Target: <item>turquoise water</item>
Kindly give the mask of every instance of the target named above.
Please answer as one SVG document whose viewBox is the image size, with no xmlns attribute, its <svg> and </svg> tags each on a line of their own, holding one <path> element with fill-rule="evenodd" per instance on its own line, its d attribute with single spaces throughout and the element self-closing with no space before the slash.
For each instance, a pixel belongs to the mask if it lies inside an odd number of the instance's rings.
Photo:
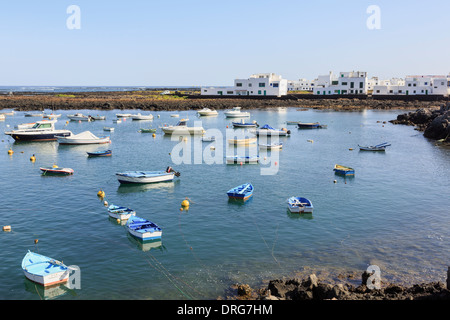
<svg viewBox="0 0 450 320">
<path fill-rule="evenodd" d="M 411 127 L 387 123 L 403 111 L 338 112 L 287 108 L 287 111 L 267 110 L 251 110 L 251 120 L 277 128 L 285 127 L 292 131 L 291 137 L 281 138 L 283 150 L 260 155 L 272 161 L 273 174 L 261 174 L 270 164 L 244 165 L 206 164 L 207 159 L 225 157 L 217 141 L 215 153 L 209 150 L 211 143 L 201 142 L 197 138 L 180 141 L 163 135 L 159 128 L 155 137 L 137 132 L 142 127 L 158 127 L 166 123 L 174 123 L 179 119 L 170 117 L 173 112 L 153 112 L 154 121 L 126 121 L 113 125 L 115 114 L 135 111 L 80 111 L 85 113 L 106 115 L 107 121 L 66 123 L 66 115 L 77 111 L 55 111 L 64 114 L 56 124 L 78 133 L 88 130 L 97 135 L 111 134 L 112 143 L 107 146 L 61 146 L 56 142 L 16 143 L 7 135 L 2 136 L 0 159 L 1 176 L 0 183 L 1 197 L 0 224 L 12 226 L 12 232 L 0 232 L 0 299 L 214 299 L 225 295 L 231 284 L 244 283 L 257 287 L 269 279 L 291 276 L 305 269 L 352 270 L 361 273 L 370 265 L 380 266 L 382 280 L 417 282 L 445 280 L 450 255 L 449 206 L 450 150 L 437 146 Z M 69 289 L 64 286 L 44 290 L 25 279 L 20 264 L 28 249 L 80 267 L 80 289 Z M 162 242 L 143 245 L 129 236 L 124 226 L 109 218 L 97 191 L 104 189 L 107 202 L 134 208 L 137 214 L 158 224 L 163 230 Z M 115 176 L 116 172 L 128 170 L 165 170 L 169 165 L 182 174 L 172 182 L 140 186 L 120 186 Z M 225 136 L 230 121 L 220 111 L 217 117 L 199 119 L 194 111 L 180 112 L 180 116 L 199 121 L 205 129 L 218 129 Z M 255 186 L 254 196 L 244 204 L 229 201 L 225 191 L 249 181 Z M 314 203 L 314 213 L 310 215 L 289 214 L 286 201 L 291 196 L 304 196 Z M 42 176 L 38 167 L 54 165 L 75 169 L 74 175 L 65 177 Z M 285 124 L 287 120 L 325 123 L 328 129 L 300 130 Z M 25 117 L 22 111 L 0 123 L 0 129 L 5 132 L 17 124 L 37 120 Z M 333 167 L 337 163 L 355 168 L 355 178 L 343 178 L 334 174 Z M 360 152 L 357 144 L 370 145 L 391 142 L 385 153 Z M 191 147 L 190 163 L 178 163 L 174 157 L 182 145 Z M 110 148 L 114 155 L 109 158 L 88 158 L 85 152 Z M 190 200 L 189 210 L 180 211 L 180 204 L 187 196 Z M 103 126 L 115 126 L 115 132 L 103 132 Z M 202 152 L 198 165 L 198 148 L 199 144 Z M 34 163 L 29 160 L 34 153 L 37 159 Z M 6 153 L 11 146 L 13 155 Z"/>
</svg>

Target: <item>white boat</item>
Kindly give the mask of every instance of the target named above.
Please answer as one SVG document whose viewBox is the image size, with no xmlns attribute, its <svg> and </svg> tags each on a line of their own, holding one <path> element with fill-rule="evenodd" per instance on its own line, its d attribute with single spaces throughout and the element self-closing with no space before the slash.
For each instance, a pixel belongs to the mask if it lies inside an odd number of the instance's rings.
<svg viewBox="0 0 450 320">
<path fill-rule="evenodd" d="M 91 121 L 90 116 L 87 116 L 80 113 L 75 113 L 77 114 L 67 115 L 67 116 L 70 120 L 75 121 Z"/>
<path fill-rule="evenodd" d="M 99 137 L 96 136 L 89 131 L 84 131 L 82 133 L 66 137 L 60 136 L 56 136 L 57 139 L 59 144 L 81 145 L 86 144 L 99 144 L 110 143 L 110 138 L 109 136 Z"/>
<path fill-rule="evenodd" d="M 169 116 L 173 117 L 177 117 L 175 118 L 179 117 L 179 114 L 172 114 Z"/>
<path fill-rule="evenodd" d="M 283 128 L 279 130 L 273 128 L 266 124 L 260 128 L 251 130 L 248 131 L 258 136 L 262 135 L 265 136 L 285 136 L 290 135 L 290 130 Z"/>
<path fill-rule="evenodd" d="M 305 198 L 301 197 L 292 197 L 287 200 L 288 204 L 289 211 L 292 213 L 312 213 L 313 211 L 313 206 L 311 201 Z"/>
<path fill-rule="evenodd" d="M 120 119 L 113 119 L 112 122 L 115 123 L 120 123 L 123 121 Z"/>
<path fill-rule="evenodd" d="M 50 119 L 56 119 L 62 116 L 60 115 L 62 114 L 56 114 L 50 113 L 52 114 L 45 114 L 44 113 L 43 118 Z"/>
<path fill-rule="evenodd" d="M 106 116 L 103 116 L 97 115 L 95 116 L 91 116 L 91 119 L 94 120 L 106 120 Z"/>
<path fill-rule="evenodd" d="M 228 139 L 229 144 L 231 144 L 239 146 L 253 144 L 257 142 L 257 138 L 255 137 L 251 138 L 249 138 L 237 139 L 238 138 L 232 139 Z"/>
<path fill-rule="evenodd" d="M 202 109 L 197 111 L 197 114 L 200 116 L 213 116 L 218 115 L 218 112 L 215 110 L 208 108 L 204 108 Z"/>
<path fill-rule="evenodd" d="M 69 268 L 64 264 L 60 261 L 29 251 L 24 257 L 21 265 L 25 276 L 30 280 L 46 287 L 63 283 L 67 282 L 69 278 Z"/>
<path fill-rule="evenodd" d="M 172 181 L 175 176 L 180 176 L 180 173 L 175 171 L 169 166 L 165 171 L 128 171 L 116 173 L 117 178 L 120 183 L 132 183 L 143 184 L 161 182 L 168 181 Z"/>
<path fill-rule="evenodd" d="M 129 219 L 131 216 L 135 216 L 136 212 L 128 207 L 118 206 L 111 204 L 108 208 L 108 212 L 109 216 L 116 219 L 125 220 Z"/>
<path fill-rule="evenodd" d="M 149 220 L 138 217 L 130 217 L 126 223 L 126 227 L 131 235 L 143 241 L 152 241 L 156 240 L 161 239 L 162 235 L 162 229 L 157 225 Z"/>
<path fill-rule="evenodd" d="M 15 126 L 15 129 L 20 129 L 18 130 L 25 129 L 29 129 L 33 127 L 36 123 L 37 122 L 30 122 L 32 123 L 27 123 L 19 124 Z"/>
<path fill-rule="evenodd" d="M 132 120 L 153 120 L 153 118 L 154 118 L 152 114 L 144 115 L 140 114 L 142 113 L 137 113 L 139 114 L 133 115 L 131 116 Z"/>
<path fill-rule="evenodd" d="M 103 130 L 106 131 L 113 132 L 114 131 L 114 127 L 103 127 Z"/>
<path fill-rule="evenodd" d="M 57 120 L 42 120 L 35 123 L 32 128 L 21 129 L 5 132 L 6 135 L 10 135 L 14 140 L 19 141 L 52 141 L 57 140 L 56 136 L 72 136 L 72 131 L 62 129 L 58 130 L 55 129 L 54 125 Z"/>
<path fill-rule="evenodd" d="M 116 117 L 119 118 L 125 118 L 130 117 L 133 115 L 129 113 L 122 113 L 120 114 L 116 114 Z"/>
<path fill-rule="evenodd" d="M 232 109 L 224 112 L 224 113 L 227 118 L 233 118 L 246 117 L 250 117 L 250 113 L 248 112 L 243 112 L 241 111 L 241 107 L 235 107 Z"/>
<path fill-rule="evenodd" d="M 15 112 L 13 109 L 12 111 L 2 112 L 3 115 L 8 116 L 12 116 L 16 113 Z"/>
<path fill-rule="evenodd" d="M 4 114 L 0 114 L 0 121 L 4 121 L 6 118 Z"/>
<path fill-rule="evenodd" d="M 45 114 L 42 112 L 40 113 L 25 113 L 24 116 L 27 117 L 41 117 Z"/>
<path fill-rule="evenodd" d="M 284 144 L 280 143 L 264 144 L 262 144 L 260 142 L 259 147 L 262 149 L 273 150 L 277 150 L 282 149 L 282 145 Z"/>
<path fill-rule="evenodd" d="M 198 134 L 202 135 L 205 131 L 203 127 L 188 127 L 186 123 L 188 122 L 184 119 L 181 119 L 175 126 L 171 125 L 169 126 L 165 126 L 161 127 L 162 131 L 166 134 L 177 134 L 175 135 L 184 134 L 194 135 Z"/>
<path fill-rule="evenodd" d="M 202 141 L 205 142 L 212 142 L 216 140 L 215 137 L 216 136 L 213 136 L 209 137 L 202 137 Z"/>
<path fill-rule="evenodd" d="M 238 164 L 242 163 L 251 164 L 255 164 L 259 162 L 259 157 L 257 156 L 227 156 L 226 159 L 227 164 Z"/>
</svg>

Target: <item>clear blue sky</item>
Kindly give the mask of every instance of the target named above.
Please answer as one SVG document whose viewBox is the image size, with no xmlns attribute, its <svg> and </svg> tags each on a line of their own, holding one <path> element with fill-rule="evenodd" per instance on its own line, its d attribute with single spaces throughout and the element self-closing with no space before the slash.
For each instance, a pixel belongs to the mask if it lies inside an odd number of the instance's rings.
<svg viewBox="0 0 450 320">
<path fill-rule="evenodd" d="M 448 74 L 450 70 L 450 33 L 449 24 L 450 0 L 397 0 L 393 1 L 377 0 L 323 0 L 311 1 L 289 0 L 190 0 L 155 1 L 151 0 L 105 1 L 101 0 L 27 0 L 4 1 L 0 8 L 1 49 L 0 54 L 0 85 L 58 85 L 151 86 L 232 85 L 235 78 L 246 78 L 253 73 L 275 72 L 288 79 L 306 78 L 311 80 L 321 73 L 360 70 L 381 78 L 402 77 L 408 74 Z M 81 30 L 71 30 L 66 27 L 67 7 L 74 4 L 81 8 Z M 370 15 L 366 11 L 369 5 L 378 5 L 381 10 L 381 30 L 369 30 L 365 24 Z"/>
</svg>

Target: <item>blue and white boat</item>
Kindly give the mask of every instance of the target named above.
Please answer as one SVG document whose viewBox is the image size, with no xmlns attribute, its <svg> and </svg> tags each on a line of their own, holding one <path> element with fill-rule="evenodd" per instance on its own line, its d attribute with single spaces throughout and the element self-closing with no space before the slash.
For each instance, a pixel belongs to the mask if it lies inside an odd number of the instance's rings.
<svg viewBox="0 0 450 320">
<path fill-rule="evenodd" d="M 386 142 L 384 143 L 373 146 L 362 146 L 358 145 L 361 151 L 384 151 L 387 149 L 385 148 L 389 146 L 392 145 Z"/>
<path fill-rule="evenodd" d="M 340 165 L 336 164 L 333 169 L 335 172 L 337 174 L 346 176 L 347 175 L 353 175 L 355 174 L 355 170 L 353 168 Z"/>
<path fill-rule="evenodd" d="M 236 128 L 246 128 L 257 127 L 259 126 L 257 122 L 256 121 L 250 122 L 245 122 L 243 118 L 241 121 L 242 122 L 232 122 L 233 127 Z"/>
<path fill-rule="evenodd" d="M 44 256 L 40 254 L 29 251 L 24 257 L 22 261 L 22 268 L 26 277 L 30 280 L 46 287 L 63 283 L 67 282 L 69 277 L 69 268 L 61 262 L 52 258 Z"/>
<path fill-rule="evenodd" d="M 290 135 L 291 131 L 284 128 L 277 130 L 266 124 L 267 125 L 265 125 L 258 129 L 250 130 L 250 132 L 258 136 L 264 135 L 265 136 L 285 136 Z"/>
<path fill-rule="evenodd" d="M 32 128 L 21 129 L 9 131 L 5 132 L 6 135 L 10 135 L 14 140 L 19 141 L 52 141 L 57 140 L 57 136 L 61 136 L 68 137 L 72 135 L 72 133 L 70 130 L 60 129 L 56 130 L 54 125 L 57 120 L 44 120 L 42 121 L 36 121 Z"/>
<path fill-rule="evenodd" d="M 259 161 L 259 156 L 227 156 L 226 159 L 227 164 L 238 164 L 242 163 L 251 164 L 257 164 Z"/>
<path fill-rule="evenodd" d="M 87 152 L 88 156 L 91 157 L 99 157 L 112 156 L 112 150 L 105 150 L 103 151 Z"/>
<path fill-rule="evenodd" d="M 320 123 L 318 122 L 312 123 L 308 123 L 298 122 L 297 125 L 299 129 L 313 129 L 318 128 L 320 127 Z"/>
<path fill-rule="evenodd" d="M 129 219 L 131 216 L 135 216 L 137 214 L 134 210 L 127 207 L 122 206 L 118 206 L 111 204 L 108 208 L 108 212 L 109 216 L 116 219 L 125 220 Z"/>
<path fill-rule="evenodd" d="M 116 173 L 117 178 L 120 183 L 135 183 L 140 184 L 153 183 L 167 181 L 172 181 L 175 176 L 179 177 L 181 173 L 174 171 L 171 167 L 167 167 L 166 171 L 128 171 Z"/>
<path fill-rule="evenodd" d="M 246 200 L 250 198 L 253 194 L 254 188 L 252 184 L 250 183 L 246 183 L 229 190 L 227 193 L 228 197 L 231 199 Z"/>
<path fill-rule="evenodd" d="M 126 228 L 131 235 L 143 241 L 154 240 L 161 239 L 162 235 L 162 229 L 157 225 L 149 220 L 134 216 L 129 218 L 126 224 Z"/>
<path fill-rule="evenodd" d="M 311 201 L 303 197 L 292 197 L 287 200 L 288 204 L 288 208 L 291 213 L 312 213 L 313 211 L 313 205 Z"/>
</svg>

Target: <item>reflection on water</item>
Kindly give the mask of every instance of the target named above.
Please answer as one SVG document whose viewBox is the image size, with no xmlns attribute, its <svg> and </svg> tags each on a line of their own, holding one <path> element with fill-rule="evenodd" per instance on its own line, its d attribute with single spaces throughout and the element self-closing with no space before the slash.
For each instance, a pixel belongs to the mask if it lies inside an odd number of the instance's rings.
<svg viewBox="0 0 450 320">
<path fill-rule="evenodd" d="M 153 240 L 143 241 L 134 237 L 128 233 L 127 232 L 127 236 L 128 240 L 140 250 L 146 252 L 152 250 L 164 251 L 167 249 L 162 245 L 162 241 L 161 239 Z"/>
<path fill-rule="evenodd" d="M 120 184 L 117 190 L 117 192 L 122 193 L 127 193 L 144 192 L 154 190 L 165 190 L 166 192 L 173 193 L 173 189 L 178 185 L 180 184 L 180 179 L 175 179 L 177 180 L 170 181 L 153 183 L 143 184 L 138 184 L 130 183 Z"/>
<path fill-rule="evenodd" d="M 26 278 L 24 280 L 24 286 L 26 291 L 38 296 L 40 300 L 52 300 L 65 295 L 69 293 L 70 294 L 75 296 L 76 294 L 75 290 L 68 288 L 65 284 L 55 285 L 56 286 L 45 287 L 30 280 Z"/>
<path fill-rule="evenodd" d="M 314 219 L 313 213 L 292 213 L 288 208 L 286 211 L 289 218 L 294 220 L 299 219 L 310 220 Z"/>
</svg>

